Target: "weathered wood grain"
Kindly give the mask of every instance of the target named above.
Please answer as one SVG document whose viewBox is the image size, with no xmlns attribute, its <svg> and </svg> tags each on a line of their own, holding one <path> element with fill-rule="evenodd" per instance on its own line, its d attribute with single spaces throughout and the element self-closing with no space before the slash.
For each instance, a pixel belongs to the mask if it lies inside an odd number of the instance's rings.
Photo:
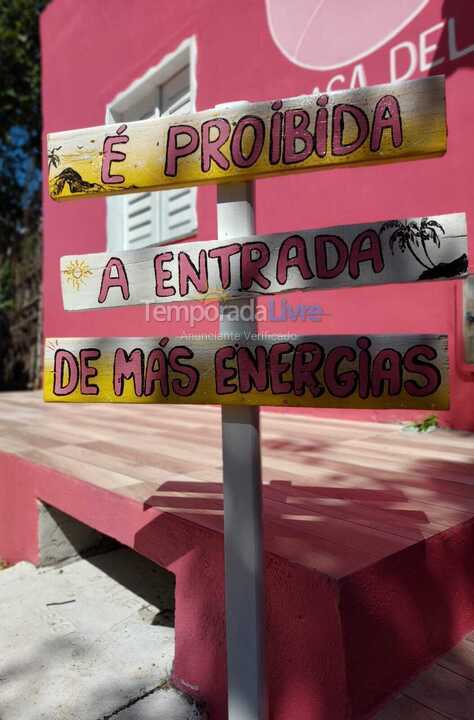
<svg viewBox="0 0 474 720">
<path fill-rule="evenodd" d="M 430 335 L 362 336 L 340 335 L 294 337 L 258 335 L 252 336 L 234 335 L 221 337 L 129 338 L 60 338 L 47 340 L 45 351 L 44 396 L 47 401 L 66 402 L 216 404 L 375 408 L 391 407 L 445 409 L 449 406 L 447 344 L 447 337 Z"/>
<path fill-rule="evenodd" d="M 382 710 L 377 714 L 374 720 L 446 720 L 446 716 L 442 715 L 410 698 L 401 695 L 394 699 Z"/>
<path fill-rule="evenodd" d="M 246 295 L 266 295 L 294 290 L 325 289 L 455 278 L 468 274 L 466 215 L 461 213 L 421 218 L 407 218 L 346 226 L 294 231 L 228 241 L 190 242 L 123 252 L 65 256 L 61 258 L 61 280 L 64 306 L 66 310 L 75 310 L 194 300 L 228 300 Z M 301 319 L 318 321 L 317 306 L 308 306 L 303 311 L 312 315 Z"/>
<path fill-rule="evenodd" d="M 262 410 L 262 455 L 264 475 L 264 507 L 275 500 L 286 505 L 280 526 L 275 526 L 276 505 L 266 519 L 272 530 L 268 547 L 273 553 L 277 548 L 300 564 L 317 564 L 318 571 L 328 570 L 340 577 L 366 566 L 374 548 L 383 557 L 386 552 L 385 544 L 349 549 L 353 526 L 365 524 L 387 534 L 410 538 L 415 542 L 436 534 L 442 529 L 468 520 L 474 509 L 468 495 L 453 495 L 449 467 L 463 468 L 466 462 L 441 463 L 436 486 L 424 459 L 426 447 L 437 451 L 441 439 L 451 439 L 461 459 L 472 450 L 473 436 L 452 431 L 415 435 L 420 446 L 420 457 L 405 458 L 400 446 L 413 440 L 412 434 L 401 432 L 398 425 L 325 419 Z M 105 486 L 117 495 L 131 497 L 142 505 L 151 499 L 174 514 L 201 524 L 212 523 L 222 532 L 222 515 L 207 515 L 208 508 L 194 500 L 222 496 L 219 408 L 187 405 L 126 405 L 45 404 L 37 393 L 4 393 L 0 398 L 0 450 L 15 454 L 68 475 L 86 478 L 87 482 Z M 394 468 L 388 472 L 380 462 L 374 470 L 367 448 L 372 441 L 392 448 Z M 330 542 L 320 534 L 321 522 L 304 520 L 313 513 L 324 517 L 324 524 L 332 525 L 333 519 L 346 521 L 348 530 Z M 346 443 L 359 439 L 360 445 L 351 444 L 351 452 L 358 455 L 358 464 L 351 463 L 351 453 L 343 454 Z M 174 502 L 174 492 L 188 500 L 185 507 Z M 36 440 L 42 436 L 52 440 L 40 447 Z M 290 534 L 293 540 L 284 543 L 281 538 Z M 336 462 L 342 451 L 345 462 Z M 465 493 L 473 489 L 463 483 Z M 14 439 L 25 438 L 16 446 Z"/>
<path fill-rule="evenodd" d="M 454 720 L 472 720 L 474 712 L 474 682 L 467 679 L 438 665 L 434 665 L 427 671 L 418 676 L 405 690 L 404 694 L 430 708 L 436 709 L 445 717 Z"/>
<path fill-rule="evenodd" d="M 474 645 L 467 640 L 443 656 L 438 660 L 437 664 L 467 679 L 474 683 Z"/>
<path fill-rule="evenodd" d="M 49 172 L 49 194 L 55 200 L 198 185 L 204 183 L 234 181 L 299 171 L 396 161 L 441 155 L 446 151 L 445 89 L 444 77 L 433 77 L 412 81 L 309 96 L 255 103 L 228 109 L 218 108 L 188 115 L 52 133 L 48 136 Z"/>
</svg>

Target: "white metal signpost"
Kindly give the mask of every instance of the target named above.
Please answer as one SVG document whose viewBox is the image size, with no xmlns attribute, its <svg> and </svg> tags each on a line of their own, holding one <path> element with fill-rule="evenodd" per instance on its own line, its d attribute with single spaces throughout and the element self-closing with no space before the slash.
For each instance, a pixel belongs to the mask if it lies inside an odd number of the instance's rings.
<svg viewBox="0 0 474 720">
<path fill-rule="evenodd" d="M 262 510 L 259 405 L 334 407 L 394 407 L 444 409 L 448 407 L 447 336 L 306 336 L 292 339 L 258 335 L 255 320 L 236 319 L 228 312 L 230 304 L 254 310 L 254 297 L 297 289 L 316 289 L 457 278 L 467 274 L 467 234 L 464 214 L 398 219 L 354 226 L 286 232 L 268 236 L 255 236 L 254 178 L 289 172 L 432 157 L 447 151 L 443 77 L 265 103 L 236 103 L 189 116 L 85 129 L 49 135 L 49 145 L 56 158 L 48 185 L 53 200 L 161 189 L 218 182 L 218 240 L 205 243 L 186 243 L 115 254 L 73 255 L 60 260 L 64 307 L 70 310 L 217 298 L 221 302 L 220 337 L 206 341 L 189 338 L 51 338 L 46 341 L 44 399 L 63 402 L 219 403 L 222 407 L 229 720 L 264 720 L 266 714 L 264 656 Z"/>
</svg>

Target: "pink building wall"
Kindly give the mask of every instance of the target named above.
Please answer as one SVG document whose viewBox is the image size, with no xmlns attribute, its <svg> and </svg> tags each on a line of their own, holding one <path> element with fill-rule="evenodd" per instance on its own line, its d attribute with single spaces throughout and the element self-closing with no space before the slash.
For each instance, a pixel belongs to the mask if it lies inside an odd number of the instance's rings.
<svg viewBox="0 0 474 720">
<path fill-rule="evenodd" d="M 397 4 L 366 0 L 357 4 L 359 14 L 347 17 L 347 3 L 334 1 L 314 16 L 315 2 L 275 0 L 184 0 L 180 1 L 130 0 L 118 4 L 96 0 L 53 0 L 41 17 L 44 133 L 104 124 L 106 104 L 192 34 L 197 42 L 197 110 L 202 110 L 223 102 L 243 99 L 253 101 L 309 94 L 317 87 L 322 91 L 433 74 L 447 75 L 448 152 L 443 158 L 382 166 L 311 173 L 256 181 L 257 231 L 262 233 L 466 211 L 469 227 L 474 227 L 474 179 L 473 152 L 470 142 L 474 118 L 472 98 L 472 74 L 474 66 L 474 13 L 471 0 L 398 0 Z M 449 333 L 451 410 L 439 416 L 454 427 L 474 429 L 474 375 L 460 369 L 456 317 L 456 282 L 444 282 L 305 293 L 304 302 L 321 305 L 327 315 L 320 324 L 305 322 L 260 324 L 261 331 L 306 333 Z M 191 328 L 146 322 L 145 307 L 72 313 L 63 312 L 60 290 L 59 257 L 64 254 L 98 252 L 106 250 L 106 212 L 103 198 L 57 205 L 44 194 L 44 319 L 46 336 L 139 336 L 189 333 Z M 216 238 L 216 187 L 198 189 L 198 241 Z M 425 412 L 347 411 L 343 417 L 388 420 L 426 416 Z M 341 416 L 340 410 L 296 411 Z M 302 300 L 300 293 L 284 296 L 295 304 Z M 199 333 L 218 328 L 200 325 L 193 330 Z M 316 67 L 338 65 L 327 71 Z"/>
</svg>

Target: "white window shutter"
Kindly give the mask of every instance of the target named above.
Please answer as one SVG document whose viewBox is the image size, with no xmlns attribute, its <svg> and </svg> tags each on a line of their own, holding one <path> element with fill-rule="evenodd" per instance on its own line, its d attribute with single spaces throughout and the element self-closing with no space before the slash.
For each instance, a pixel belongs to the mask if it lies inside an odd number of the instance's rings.
<svg viewBox="0 0 474 720">
<path fill-rule="evenodd" d="M 197 230 L 196 197 L 197 199 L 196 187 L 175 189 L 161 192 L 160 211 L 161 239 L 164 243 L 192 235 Z M 193 111 L 191 98 L 190 87 L 189 67 L 186 67 L 161 86 L 161 107 L 163 115 L 185 114 Z"/>
<path fill-rule="evenodd" d="M 185 238 L 195 233 L 197 229 L 197 190 L 193 187 L 166 191 L 144 192 L 107 198 L 107 226 L 108 250 L 135 249 Z M 129 122 L 163 116 L 185 114 L 195 110 L 191 89 L 192 82 L 190 62 L 193 63 L 192 48 L 186 50 L 186 60 L 179 62 L 176 58 L 169 60 L 154 73 L 149 71 L 139 83 L 135 83 L 107 108 L 107 122 Z"/>
<path fill-rule="evenodd" d="M 157 193 L 151 192 L 143 192 L 123 196 L 123 214 L 125 245 L 126 249 L 136 249 L 148 246 L 158 241 L 159 237 L 159 210 Z M 149 98 L 147 107 L 144 103 L 139 109 L 135 108 L 135 119 L 140 120 L 149 119 L 155 115 L 154 98 Z"/>
<path fill-rule="evenodd" d="M 155 205 L 154 198 L 151 192 L 145 192 L 125 196 L 125 208 L 124 219 L 126 224 L 125 233 L 127 241 L 127 247 L 131 249 L 143 247 L 151 244 L 156 241 L 157 235 L 156 227 L 157 221 Z"/>
<path fill-rule="evenodd" d="M 161 207 L 162 227 L 162 241 L 166 242 L 189 236 L 196 232 L 197 226 L 196 199 L 196 188 L 184 188 L 179 190 L 165 191 Z"/>
</svg>

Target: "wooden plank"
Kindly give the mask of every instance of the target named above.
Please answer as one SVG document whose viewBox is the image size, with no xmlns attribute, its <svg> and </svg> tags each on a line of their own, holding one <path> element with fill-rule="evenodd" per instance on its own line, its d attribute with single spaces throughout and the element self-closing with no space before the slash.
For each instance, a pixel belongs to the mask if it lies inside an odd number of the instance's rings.
<svg viewBox="0 0 474 720">
<path fill-rule="evenodd" d="M 170 451 L 161 453 L 160 451 L 149 449 L 148 451 L 142 448 L 130 447 L 123 442 L 120 444 L 105 442 L 100 440 L 96 442 L 84 445 L 85 451 L 89 448 L 95 451 L 112 454 L 117 457 L 123 459 L 128 463 L 139 463 L 141 467 L 150 466 L 150 479 L 153 478 L 151 468 L 153 468 L 157 481 L 165 468 L 167 472 L 183 474 L 192 473 L 196 472 L 196 463 L 194 458 L 194 463 L 190 460 Z M 210 465 L 206 462 L 200 462 L 198 467 L 209 469 Z"/>
<path fill-rule="evenodd" d="M 193 242 L 123 252 L 65 256 L 61 258 L 61 274 L 63 301 L 66 310 L 76 310 L 155 303 L 168 303 L 186 300 L 228 300 L 246 295 L 267 295 L 294 290 L 326 289 L 453 278 L 467 275 L 468 264 L 466 218 L 464 212 L 423 218 L 406 218 L 395 220 L 290 232 L 221 241 Z M 300 306 L 295 319 L 319 322 L 323 315 L 322 307 L 313 305 Z M 290 319 L 288 308 L 278 306 L 274 303 L 267 308 L 267 319 Z M 201 305 L 196 311 L 189 307 L 187 320 L 204 319 Z M 151 320 L 164 320 L 163 308 L 151 308 Z M 298 311 L 290 306 L 290 313 Z"/>
<path fill-rule="evenodd" d="M 266 519 L 271 519 L 277 523 L 281 521 L 286 522 L 309 537 L 325 539 L 342 548 L 352 548 L 365 553 L 368 558 L 377 558 L 396 552 L 413 544 L 412 540 L 397 535 L 385 530 L 378 530 L 358 524 L 346 519 L 340 519 L 314 512 L 307 508 L 304 513 L 299 507 L 293 511 L 287 505 L 265 494 L 264 513 Z M 210 497 L 197 496 L 193 491 L 179 496 L 167 493 L 165 489 L 161 489 L 156 507 L 170 512 L 187 509 L 195 511 L 200 509 L 223 510 L 223 497 L 215 494 Z"/>
<path fill-rule="evenodd" d="M 399 444 L 393 443 L 387 439 L 375 437 L 371 439 L 349 439 L 345 445 L 346 450 L 361 451 L 369 456 L 381 458 L 382 461 L 385 456 L 389 462 L 392 459 L 398 460 L 399 453 L 403 452 L 404 461 L 408 463 L 412 462 L 415 456 L 418 462 L 426 462 L 428 466 L 432 463 L 452 463 L 454 466 L 453 470 L 455 474 L 462 471 L 463 463 L 468 464 L 467 471 L 472 477 L 474 470 L 470 464 L 472 457 L 472 450 L 466 446 L 463 451 L 459 449 L 443 450 L 438 450 L 436 444 L 430 444 L 425 447 L 410 448 L 408 444 Z M 459 464 L 459 471 L 455 466 Z"/>
<path fill-rule="evenodd" d="M 441 155 L 446 150 L 445 84 L 442 76 L 369 87 L 320 95 L 257 103 L 226 109 L 218 108 L 194 114 L 53 133 L 48 136 L 48 154 L 50 162 L 49 193 L 54 200 L 198 185 L 203 183 L 237 181 L 299 171 L 396 161 Z"/>
<path fill-rule="evenodd" d="M 426 505 L 426 513 L 432 508 L 447 509 L 446 518 L 450 518 L 452 512 L 474 512 L 474 501 L 469 498 L 440 493 L 436 488 L 431 489 L 429 478 L 417 475 L 417 480 L 413 481 L 414 476 L 395 472 L 380 471 L 380 462 L 377 470 L 370 467 L 358 467 L 348 462 L 337 461 L 339 446 L 334 446 L 334 460 L 323 458 L 308 463 L 296 457 L 293 461 L 289 460 L 290 452 L 283 458 L 273 458 L 270 453 L 263 456 L 264 482 L 273 483 L 283 481 L 312 488 L 316 497 L 341 498 L 353 501 L 383 504 L 388 503 L 412 503 L 415 507 L 419 502 L 421 511 Z M 458 524 L 470 519 L 453 516 L 453 524 Z M 439 519 L 436 524 L 442 524 Z"/>
<path fill-rule="evenodd" d="M 100 467 L 97 466 L 84 460 L 77 460 L 58 455 L 57 451 L 36 449 L 31 449 L 16 453 L 20 456 L 33 462 L 50 467 L 62 473 L 106 489 L 115 490 L 128 485 L 136 485 L 137 481 L 135 477 Z"/>
<path fill-rule="evenodd" d="M 440 658 L 437 662 L 437 664 L 465 678 L 474 682 L 474 644 L 466 640 Z"/>
<path fill-rule="evenodd" d="M 374 408 L 391 407 L 445 409 L 449 406 L 448 387 L 447 337 L 424 335 L 359 337 L 340 335 L 292 338 L 254 335 L 251 339 L 237 335 L 224 337 L 148 338 L 60 338 L 47 340 L 45 350 L 44 397 L 46 401 L 59 402 L 158 403 L 219 404 Z"/>
<path fill-rule="evenodd" d="M 390 503 L 386 503 L 386 506 L 334 498 L 327 499 L 315 497 L 313 488 L 290 488 L 285 492 L 277 488 L 270 487 L 266 489 L 265 496 L 275 495 L 285 499 L 286 503 L 291 507 L 297 506 L 301 511 L 310 509 L 328 517 L 335 517 L 358 524 L 413 540 L 418 540 L 429 537 L 442 531 L 444 527 L 427 518 L 420 509 L 409 511 L 402 508 L 393 510 L 389 507 Z"/>
<path fill-rule="evenodd" d="M 453 720 L 471 720 L 474 716 L 474 682 L 467 679 L 438 665 L 434 665 L 427 671 L 422 674 L 403 691 L 405 695 L 419 702 Z"/>
<path fill-rule="evenodd" d="M 374 720 L 445 720 L 445 716 L 440 714 L 410 698 L 400 695 L 387 704 L 375 717 Z"/>
</svg>

